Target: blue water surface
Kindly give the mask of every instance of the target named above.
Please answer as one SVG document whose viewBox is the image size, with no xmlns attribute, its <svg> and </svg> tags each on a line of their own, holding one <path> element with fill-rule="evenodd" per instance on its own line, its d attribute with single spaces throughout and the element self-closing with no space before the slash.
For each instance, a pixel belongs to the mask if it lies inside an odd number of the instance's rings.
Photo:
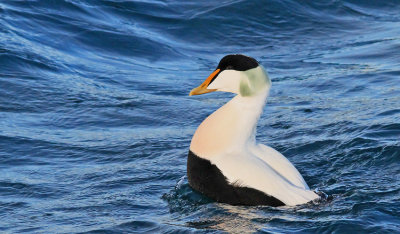
<svg viewBox="0 0 400 234">
<path fill-rule="evenodd" d="M 164 1 L 150 0 L 134 1 L 112 0 L 1 0 L 0 5 L 0 232 L 68 233 L 83 232 L 192 232 L 283 232 L 392 233 L 400 231 L 400 0 L 373 1 L 342 0 L 308 1 L 293 0 L 247 1 Z M 258 126 L 258 140 L 279 150 L 296 166 L 312 189 L 318 189 L 334 197 L 332 201 L 293 207 L 278 208 L 234 206 L 216 203 L 193 191 L 185 178 L 187 153 L 192 135 L 203 119 L 231 98 L 232 94 L 216 93 L 193 97 L 188 96 L 189 91 L 200 84 L 213 70 L 224 54 L 241 53 L 255 57 L 268 71 L 273 83 L 270 96 Z"/>
</svg>

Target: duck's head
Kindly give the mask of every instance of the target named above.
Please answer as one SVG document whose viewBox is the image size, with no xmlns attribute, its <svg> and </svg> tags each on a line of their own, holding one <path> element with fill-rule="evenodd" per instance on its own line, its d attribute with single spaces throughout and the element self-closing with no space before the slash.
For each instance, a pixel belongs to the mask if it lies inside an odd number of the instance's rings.
<svg viewBox="0 0 400 234">
<path fill-rule="evenodd" d="M 189 95 L 198 95 L 218 91 L 229 92 L 238 94 L 244 97 L 254 96 L 269 89 L 271 83 L 267 73 L 261 65 L 253 58 L 239 54 L 229 55 L 222 58 L 216 69 L 199 87 L 192 89 Z"/>
</svg>

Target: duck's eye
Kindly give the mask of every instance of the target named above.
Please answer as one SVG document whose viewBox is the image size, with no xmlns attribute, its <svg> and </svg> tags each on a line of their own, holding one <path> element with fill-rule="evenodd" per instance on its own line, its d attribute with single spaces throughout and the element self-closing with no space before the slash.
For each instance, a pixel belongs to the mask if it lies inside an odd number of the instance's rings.
<svg viewBox="0 0 400 234">
<path fill-rule="evenodd" d="M 232 70 L 234 68 L 232 67 L 234 66 L 230 65 L 226 67 L 226 70 Z"/>
</svg>

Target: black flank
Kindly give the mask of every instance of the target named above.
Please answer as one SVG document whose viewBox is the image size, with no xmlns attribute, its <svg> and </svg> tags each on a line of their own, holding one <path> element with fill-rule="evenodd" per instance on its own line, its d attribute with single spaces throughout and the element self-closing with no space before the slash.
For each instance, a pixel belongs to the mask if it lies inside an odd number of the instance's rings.
<svg viewBox="0 0 400 234">
<path fill-rule="evenodd" d="M 199 157 L 189 150 L 187 165 L 187 172 L 189 185 L 195 190 L 218 202 L 231 204 L 232 205 L 266 205 L 276 207 L 285 205 L 283 202 L 258 190 L 252 188 L 239 186 L 238 184 L 229 184 L 226 178 L 218 168 L 207 160 Z M 265 179 L 264 177 L 259 179 Z"/>
</svg>

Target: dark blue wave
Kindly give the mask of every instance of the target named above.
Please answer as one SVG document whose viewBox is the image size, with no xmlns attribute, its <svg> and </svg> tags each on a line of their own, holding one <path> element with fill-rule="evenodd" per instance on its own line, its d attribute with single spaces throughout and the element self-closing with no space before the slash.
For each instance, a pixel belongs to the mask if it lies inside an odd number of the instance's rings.
<svg viewBox="0 0 400 234">
<path fill-rule="evenodd" d="M 4 232 L 187 232 L 193 231 L 259 232 L 396 232 L 400 226 L 399 174 L 400 150 L 400 88 L 398 80 L 400 73 L 400 0 L 368 1 L 344 0 L 304 1 L 294 0 L 244 1 L 240 0 L 191 2 L 146 0 L 142 1 L 107 0 L 47 0 L 25 1 L 0 1 L 0 230 Z M 193 133 L 202 120 L 233 96 L 218 94 L 195 98 L 187 97 L 189 90 L 202 82 L 215 67 L 222 56 L 231 53 L 243 53 L 257 58 L 270 74 L 273 84 L 269 100 L 258 126 L 258 140 L 281 151 L 300 171 L 309 185 L 333 196 L 333 200 L 292 208 L 234 207 L 216 203 L 193 191 L 183 177 L 186 172 L 186 155 Z"/>
</svg>

